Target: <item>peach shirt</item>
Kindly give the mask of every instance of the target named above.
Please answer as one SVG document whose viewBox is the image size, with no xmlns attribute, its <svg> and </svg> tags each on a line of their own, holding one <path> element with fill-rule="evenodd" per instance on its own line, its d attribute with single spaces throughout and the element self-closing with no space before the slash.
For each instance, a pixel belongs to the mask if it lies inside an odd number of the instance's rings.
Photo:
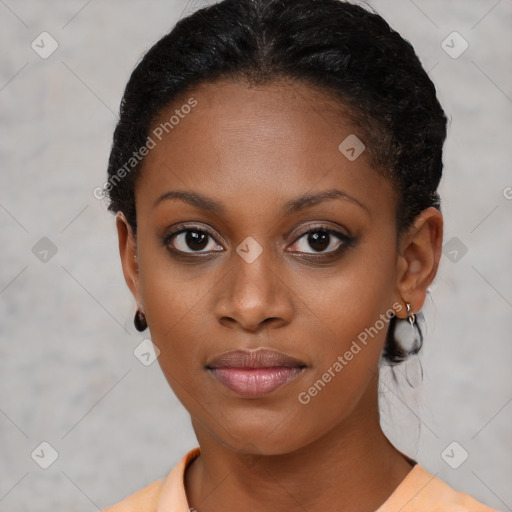
<svg viewBox="0 0 512 512">
<path fill-rule="evenodd" d="M 500 512 L 479 502 L 469 495 L 455 490 L 441 480 L 429 473 L 417 463 L 386 501 L 379 508 L 376 512 Z M 103 512 L 194 512 L 195 509 L 189 507 L 184 486 L 184 475 L 187 465 L 200 454 L 200 447 L 196 447 L 185 454 L 166 477 L 159 479 L 114 505 L 103 510 Z"/>
</svg>

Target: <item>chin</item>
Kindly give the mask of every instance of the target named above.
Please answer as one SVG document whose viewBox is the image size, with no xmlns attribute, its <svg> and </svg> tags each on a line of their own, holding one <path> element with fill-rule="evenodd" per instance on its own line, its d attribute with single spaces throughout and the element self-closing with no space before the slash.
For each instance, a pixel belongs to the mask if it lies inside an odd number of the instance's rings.
<svg viewBox="0 0 512 512">
<path fill-rule="evenodd" d="M 292 453 L 308 445 L 312 440 L 323 435 L 318 430 L 318 424 L 313 425 L 309 428 L 306 422 L 302 422 L 291 415 L 287 417 L 286 413 L 279 416 L 268 415 L 264 418 L 249 417 L 245 412 L 241 412 L 240 417 L 243 413 L 243 421 L 232 418 L 225 418 L 218 422 L 223 426 L 219 428 L 219 424 L 213 426 L 209 433 L 218 442 L 233 451 L 238 452 L 242 455 L 260 456 L 283 455 Z"/>
</svg>

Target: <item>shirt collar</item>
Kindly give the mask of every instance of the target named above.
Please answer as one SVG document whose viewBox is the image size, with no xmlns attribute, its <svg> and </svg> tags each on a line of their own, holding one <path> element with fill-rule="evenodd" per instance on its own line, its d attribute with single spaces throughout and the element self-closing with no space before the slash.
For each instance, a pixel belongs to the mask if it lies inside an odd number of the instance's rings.
<svg viewBox="0 0 512 512">
<path fill-rule="evenodd" d="M 161 490 L 157 508 L 157 512 L 168 512 L 171 510 L 177 512 L 190 512 L 190 507 L 187 500 L 184 477 L 186 468 L 200 453 L 200 447 L 196 447 L 185 454 L 165 478 Z"/>
</svg>

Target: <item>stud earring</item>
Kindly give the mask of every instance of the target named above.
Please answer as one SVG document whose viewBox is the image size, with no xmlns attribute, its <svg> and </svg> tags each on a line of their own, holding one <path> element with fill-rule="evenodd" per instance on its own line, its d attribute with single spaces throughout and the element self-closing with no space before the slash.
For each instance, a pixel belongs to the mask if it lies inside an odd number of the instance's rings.
<svg viewBox="0 0 512 512">
<path fill-rule="evenodd" d="M 140 332 L 142 332 L 148 327 L 145 315 L 143 312 L 138 309 L 137 310 L 134 317 L 134 325 L 136 329 Z"/>
</svg>

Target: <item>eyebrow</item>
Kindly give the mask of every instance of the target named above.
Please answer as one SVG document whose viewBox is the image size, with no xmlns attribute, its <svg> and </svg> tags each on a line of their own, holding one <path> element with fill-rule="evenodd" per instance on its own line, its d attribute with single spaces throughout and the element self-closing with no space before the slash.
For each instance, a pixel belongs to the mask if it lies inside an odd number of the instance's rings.
<svg viewBox="0 0 512 512">
<path fill-rule="evenodd" d="M 339 199 L 349 201 L 359 206 L 369 212 L 369 210 L 367 206 L 347 193 L 337 189 L 330 189 L 317 193 L 304 195 L 293 199 L 285 203 L 283 210 L 285 215 L 288 215 L 309 208 L 327 200 Z M 170 191 L 163 194 L 157 198 L 153 205 L 153 209 L 162 202 L 168 200 L 177 199 L 203 210 L 219 215 L 225 214 L 226 210 L 222 204 L 213 199 L 193 191 L 181 191 Z"/>
</svg>

